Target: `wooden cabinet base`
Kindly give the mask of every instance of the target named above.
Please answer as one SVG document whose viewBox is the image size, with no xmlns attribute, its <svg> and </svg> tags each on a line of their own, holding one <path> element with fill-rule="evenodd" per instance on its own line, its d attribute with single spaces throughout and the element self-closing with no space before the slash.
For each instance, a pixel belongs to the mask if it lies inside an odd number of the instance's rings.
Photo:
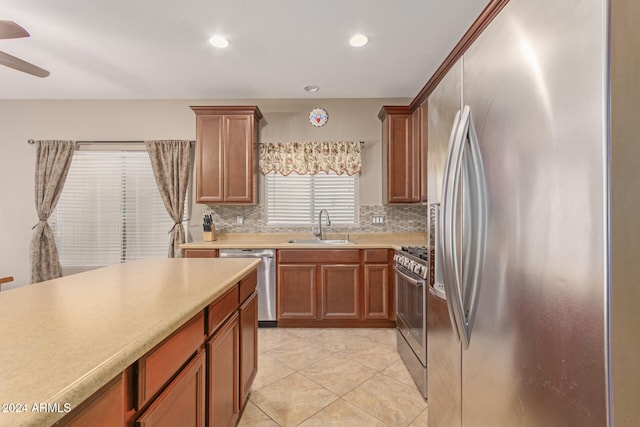
<svg viewBox="0 0 640 427">
<path fill-rule="evenodd" d="M 278 322 L 278 327 L 322 328 L 393 328 L 397 325 L 394 320 L 375 319 L 361 320 L 337 319 L 326 319 L 322 320 L 308 319 L 280 319 Z"/>
</svg>

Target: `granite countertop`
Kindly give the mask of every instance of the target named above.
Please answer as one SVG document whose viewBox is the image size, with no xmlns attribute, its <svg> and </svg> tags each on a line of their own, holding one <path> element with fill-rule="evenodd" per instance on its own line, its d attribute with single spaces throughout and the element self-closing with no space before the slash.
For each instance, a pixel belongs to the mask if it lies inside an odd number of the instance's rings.
<svg viewBox="0 0 640 427">
<path fill-rule="evenodd" d="M 427 233 L 413 232 L 404 233 L 349 233 L 349 239 L 351 243 L 341 244 L 297 244 L 287 242 L 294 239 L 305 240 L 312 240 L 316 237 L 311 233 L 219 233 L 216 241 L 209 242 L 197 241 L 182 244 L 181 248 L 199 249 L 208 248 L 239 248 L 306 249 L 318 248 L 329 249 L 343 249 L 354 248 L 358 249 L 369 248 L 381 248 L 400 249 L 400 246 L 413 245 L 428 245 Z M 345 233 L 325 233 L 325 239 L 345 239 Z"/>
<path fill-rule="evenodd" d="M 64 416 L 64 412 L 32 412 L 33 405 L 58 403 L 61 409 L 67 404 L 74 408 L 203 309 L 260 263 L 254 259 L 153 259 L 125 263 L 6 291 L 0 292 L 0 322 L 2 333 L 0 348 L 0 406 L 0 426 L 37 426 L 50 425 Z M 10 404 L 27 404 L 27 413 L 12 413 Z"/>
</svg>

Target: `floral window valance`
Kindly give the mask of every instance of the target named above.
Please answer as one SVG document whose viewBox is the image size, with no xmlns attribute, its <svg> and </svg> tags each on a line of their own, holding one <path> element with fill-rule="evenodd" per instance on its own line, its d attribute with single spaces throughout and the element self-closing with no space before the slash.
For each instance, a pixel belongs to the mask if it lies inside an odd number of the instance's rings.
<svg viewBox="0 0 640 427">
<path fill-rule="evenodd" d="M 287 142 L 265 143 L 259 145 L 260 169 L 261 173 L 265 175 L 270 172 L 274 172 L 284 175 L 288 175 L 293 172 L 300 174 L 309 174 L 314 175 L 320 172 L 326 172 L 333 171 L 339 175 L 346 174 L 350 176 L 359 173 L 361 169 L 361 146 L 359 141 L 329 141 L 327 142 Z"/>
</svg>

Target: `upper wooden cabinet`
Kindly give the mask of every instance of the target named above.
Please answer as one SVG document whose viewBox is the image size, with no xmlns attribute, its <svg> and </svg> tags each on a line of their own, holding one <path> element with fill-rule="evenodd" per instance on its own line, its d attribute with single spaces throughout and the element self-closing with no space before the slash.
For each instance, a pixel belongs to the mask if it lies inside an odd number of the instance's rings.
<svg viewBox="0 0 640 427">
<path fill-rule="evenodd" d="M 423 119 L 426 109 L 421 106 L 413 112 L 409 106 L 383 106 L 378 116 L 382 121 L 383 169 L 383 199 L 385 204 L 404 203 L 417 203 L 426 200 L 426 186 L 421 183 L 426 176 L 426 131 L 423 131 L 427 121 Z"/>
<path fill-rule="evenodd" d="M 208 204 L 255 204 L 257 166 L 254 147 L 257 142 L 259 120 L 263 117 L 257 106 L 191 106 L 196 115 L 196 202 Z"/>
<path fill-rule="evenodd" d="M 427 203 L 427 159 L 428 119 L 428 112 L 427 99 L 420 106 L 413 111 L 412 116 L 413 141 L 414 145 L 414 151 L 417 150 L 416 160 L 414 160 L 414 167 L 418 168 L 415 174 L 418 180 L 419 190 L 414 188 L 413 193 L 413 198 L 417 197 L 419 202 Z"/>
</svg>

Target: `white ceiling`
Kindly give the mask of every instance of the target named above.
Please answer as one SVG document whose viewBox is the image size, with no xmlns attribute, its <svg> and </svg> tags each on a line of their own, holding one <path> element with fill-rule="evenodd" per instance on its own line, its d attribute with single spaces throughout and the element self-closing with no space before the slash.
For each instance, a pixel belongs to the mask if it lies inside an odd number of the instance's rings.
<svg viewBox="0 0 640 427">
<path fill-rule="evenodd" d="M 49 70 L 52 75 L 42 79 L 0 66 L 0 99 L 135 99 L 242 98 L 347 98 L 414 97 L 490 0 L 225 0 L 2 0 L 0 19 L 15 21 L 30 32 L 31 38 L 0 40 L 0 49 Z M 348 38 L 358 31 L 370 36 L 370 44 L 356 50 L 348 44 Z M 213 48 L 207 41 L 215 33 L 229 38 L 230 47 L 223 50 Z M 315 94 L 304 93 L 303 86 L 318 84 L 321 90 Z"/>
</svg>

